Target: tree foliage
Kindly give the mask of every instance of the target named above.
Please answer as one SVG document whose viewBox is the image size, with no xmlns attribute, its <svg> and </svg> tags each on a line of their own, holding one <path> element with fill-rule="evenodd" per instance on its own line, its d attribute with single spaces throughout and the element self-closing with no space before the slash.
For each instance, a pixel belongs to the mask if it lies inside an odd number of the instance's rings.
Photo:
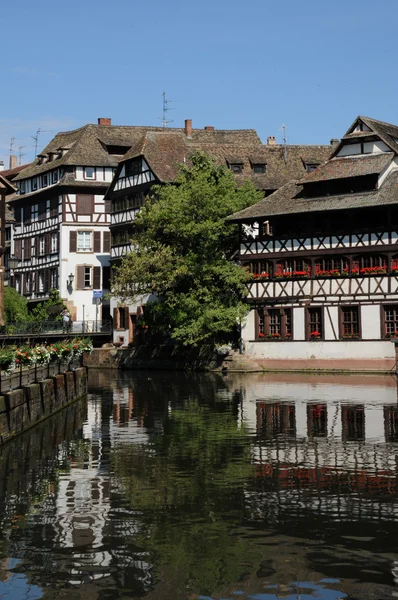
<svg viewBox="0 0 398 600">
<path fill-rule="evenodd" d="M 8 286 L 4 287 L 4 315 L 5 323 L 8 324 L 18 322 L 24 322 L 28 321 L 28 316 L 27 299 L 19 294 L 15 288 Z"/>
<path fill-rule="evenodd" d="M 145 295 L 156 294 L 156 300 L 146 303 L 145 318 L 151 332 L 171 335 L 173 339 L 186 345 L 195 345 L 207 340 L 215 340 L 218 335 L 231 332 L 238 319 L 247 312 L 245 283 L 247 279 L 247 273 L 232 260 L 238 241 L 237 227 L 224 223 L 227 216 L 259 201 L 262 196 L 249 181 L 238 187 L 231 172 L 225 168 L 216 166 L 213 160 L 202 153 L 195 153 L 191 158 L 191 165 L 181 165 L 175 183 L 151 188 L 151 197 L 136 217 L 132 242 L 134 250 L 125 256 L 116 272 L 112 293 L 128 301 L 135 301 Z"/>
<path fill-rule="evenodd" d="M 28 303 L 26 298 L 18 293 L 16 289 L 6 285 L 4 292 L 4 316 L 6 325 L 18 323 L 38 323 L 44 321 L 57 319 L 65 306 L 60 298 L 58 290 L 51 290 L 49 293 L 49 298 L 37 304 L 30 313 L 28 309 Z"/>
</svg>

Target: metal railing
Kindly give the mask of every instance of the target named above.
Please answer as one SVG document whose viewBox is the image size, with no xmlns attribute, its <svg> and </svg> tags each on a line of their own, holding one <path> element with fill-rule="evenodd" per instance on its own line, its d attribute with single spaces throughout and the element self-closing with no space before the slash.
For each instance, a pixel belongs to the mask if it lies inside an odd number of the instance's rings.
<svg viewBox="0 0 398 600">
<path fill-rule="evenodd" d="M 100 334 L 111 334 L 112 330 L 112 326 L 111 321 L 88 320 L 82 321 L 71 321 L 66 324 L 59 320 L 52 321 L 30 322 L 24 322 L 11 324 L 0 327 L 0 336 L 15 336 L 44 335 L 49 334 L 69 336 Z"/>
</svg>

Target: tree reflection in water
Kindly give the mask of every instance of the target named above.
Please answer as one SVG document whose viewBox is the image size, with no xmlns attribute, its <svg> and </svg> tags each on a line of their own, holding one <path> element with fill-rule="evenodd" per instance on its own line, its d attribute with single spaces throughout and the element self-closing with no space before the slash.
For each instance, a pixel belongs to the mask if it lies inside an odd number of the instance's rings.
<svg viewBox="0 0 398 600">
<path fill-rule="evenodd" d="M 256 549 L 242 536 L 234 536 L 233 529 L 242 522 L 244 507 L 244 489 L 246 481 L 254 474 L 250 461 L 250 439 L 244 426 L 240 426 L 231 410 L 216 413 L 194 400 L 184 402 L 184 407 L 173 409 L 165 420 L 163 434 L 154 434 L 150 444 L 122 444 L 113 453 L 113 464 L 116 477 L 120 480 L 125 495 L 133 509 L 142 511 L 142 519 L 146 521 L 146 535 L 138 541 L 156 554 L 158 565 L 166 569 L 171 576 L 179 574 L 180 584 L 198 594 L 215 594 L 253 569 L 256 563 Z"/>
</svg>

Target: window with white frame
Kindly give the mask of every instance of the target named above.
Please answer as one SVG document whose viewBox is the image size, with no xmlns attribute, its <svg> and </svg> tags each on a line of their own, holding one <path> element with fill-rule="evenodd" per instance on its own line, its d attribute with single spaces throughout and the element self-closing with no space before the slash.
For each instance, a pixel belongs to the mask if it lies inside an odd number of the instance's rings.
<svg viewBox="0 0 398 600">
<path fill-rule="evenodd" d="M 46 219 L 50 218 L 51 214 L 51 202 L 50 200 L 46 200 Z"/>
<path fill-rule="evenodd" d="M 91 252 L 92 250 L 92 232 L 90 231 L 78 231 L 77 234 L 77 251 L 83 252 L 83 251 L 87 252 Z"/>
<path fill-rule="evenodd" d="M 35 238 L 32 237 L 31 240 L 31 257 L 35 256 L 36 254 L 36 243 Z M 27 243 L 29 242 L 27 239 Z"/>
<path fill-rule="evenodd" d="M 39 210 L 39 206 L 38 204 L 34 204 L 32 205 L 31 206 L 31 222 L 38 221 Z"/>
<path fill-rule="evenodd" d="M 52 233 L 51 236 L 51 252 L 54 253 L 58 251 L 58 234 L 56 233 Z"/>
<path fill-rule="evenodd" d="M 39 237 L 39 253 L 41 256 L 45 254 L 45 239 L 44 235 L 43 235 Z"/>
<path fill-rule="evenodd" d="M 39 292 L 43 292 L 44 290 L 44 273 L 43 271 L 39 271 L 38 273 L 39 281 L 38 290 Z"/>
<path fill-rule="evenodd" d="M 53 289 L 57 289 L 58 287 L 58 272 L 56 268 L 54 268 L 50 270 L 50 288 Z"/>
<path fill-rule="evenodd" d="M 95 179 L 95 168 L 93 167 L 85 167 L 84 170 L 84 178 L 87 179 Z"/>
</svg>

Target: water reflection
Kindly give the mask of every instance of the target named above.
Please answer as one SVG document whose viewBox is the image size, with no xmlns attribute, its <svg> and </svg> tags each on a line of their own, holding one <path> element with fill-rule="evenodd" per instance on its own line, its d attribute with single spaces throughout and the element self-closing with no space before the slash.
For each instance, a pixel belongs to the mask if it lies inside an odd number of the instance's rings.
<svg viewBox="0 0 398 600">
<path fill-rule="evenodd" d="M 397 385 L 394 378 L 258 375 L 191 375 L 160 373 L 115 374 L 91 371 L 89 399 L 39 426 L 0 454 L 0 598 L 31 598 L 98 598 L 147 597 L 151 599 L 237 598 L 261 600 L 279 598 L 386 598 L 398 593 L 397 513 L 398 435 Z"/>
</svg>

